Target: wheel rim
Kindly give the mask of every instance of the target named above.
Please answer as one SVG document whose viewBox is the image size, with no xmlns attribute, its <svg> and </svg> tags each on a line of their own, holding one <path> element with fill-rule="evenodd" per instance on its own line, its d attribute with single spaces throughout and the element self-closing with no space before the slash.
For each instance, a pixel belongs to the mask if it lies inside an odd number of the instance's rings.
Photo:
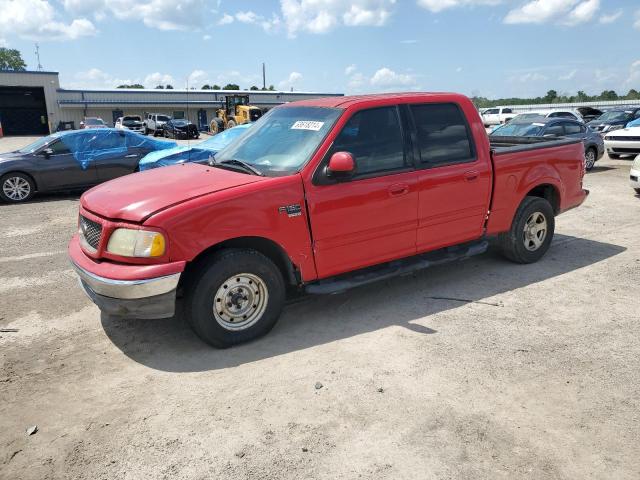
<svg viewBox="0 0 640 480">
<path fill-rule="evenodd" d="M 18 201 L 23 200 L 29 196 L 31 189 L 29 182 L 25 179 L 21 177 L 11 177 L 7 178 L 3 184 L 3 192 L 6 196 L 8 198 L 14 201 Z"/>
<path fill-rule="evenodd" d="M 585 165 L 586 169 L 590 169 L 594 166 L 595 162 L 595 154 L 592 150 L 588 150 L 585 154 Z"/>
<path fill-rule="evenodd" d="M 264 281 L 256 275 L 248 273 L 240 273 L 229 278 L 219 287 L 214 297 L 213 308 L 214 316 L 219 325 L 228 330 L 235 331 L 247 329 L 259 321 L 267 307 L 268 299 L 268 290 Z"/>
<path fill-rule="evenodd" d="M 536 251 L 543 243 L 547 234 L 547 224 L 546 217 L 540 212 L 535 212 L 530 215 L 525 223 L 523 234 L 523 239 L 525 248 L 530 251 Z"/>
</svg>

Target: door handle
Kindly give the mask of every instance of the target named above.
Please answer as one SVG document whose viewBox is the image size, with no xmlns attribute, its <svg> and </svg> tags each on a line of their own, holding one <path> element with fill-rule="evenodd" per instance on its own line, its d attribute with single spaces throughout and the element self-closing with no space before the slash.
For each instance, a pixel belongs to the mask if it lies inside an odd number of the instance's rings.
<svg viewBox="0 0 640 480">
<path fill-rule="evenodd" d="M 465 173 L 465 177 L 466 181 L 471 182 L 477 180 L 479 176 L 479 172 L 475 171 L 469 171 Z"/>
<path fill-rule="evenodd" d="M 390 186 L 388 190 L 390 195 L 393 196 L 400 196 L 408 193 L 409 191 L 409 186 L 406 184 L 395 184 Z"/>
</svg>

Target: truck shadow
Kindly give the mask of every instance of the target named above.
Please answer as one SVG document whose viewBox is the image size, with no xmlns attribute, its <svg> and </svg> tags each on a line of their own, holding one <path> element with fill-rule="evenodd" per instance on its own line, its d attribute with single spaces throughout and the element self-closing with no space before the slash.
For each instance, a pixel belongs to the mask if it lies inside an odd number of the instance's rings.
<svg viewBox="0 0 640 480">
<path fill-rule="evenodd" d="M 607 259 L 627 250 L 621 246 L 557 234 L 551 248 L 543 260 L 533 265 L 516 265 L 505 260 L 494 251 L 458 264 L 427 269 L 416 274 L 384 281 L 336 295 L 303 297 L 288 305 L 276 326 L 267 336 L 250 343 L 225 350 L 215 350 L 199 340 L 180 316 L 171 319 L 127 321 L 102 315 L 102 325 L 109 338 L 128 357 L 151 368 L 171 372 L 193 372 L 228 368 L 312 347 L 393 326 L 402 326 L 412 331 L 427 335 L 438 334 L 429 324 L 430 316 L 470 302 L 479 302 L 500 309 L 499 299 L 491 297 L 565 274 Z"/>
</svg>

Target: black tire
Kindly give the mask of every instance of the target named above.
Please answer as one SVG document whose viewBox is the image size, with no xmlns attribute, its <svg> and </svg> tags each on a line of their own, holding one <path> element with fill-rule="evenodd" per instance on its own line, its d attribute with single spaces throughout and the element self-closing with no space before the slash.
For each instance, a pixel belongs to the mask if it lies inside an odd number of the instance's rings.
<svg viewBox="0 0 640 480">
<path fill-rule="evenodd" d="M 636 193 L 636 194 L 640 195 L 640 188 L 634 188 L 634 190 Z"/>
<path fill-rule="evenodd" d="M 502 234 L 498 237 L 498 242 L 504 256 L 508 259 L 514 262 L 523 264 L 534 263 L 544 256 L 550 245 L 554 234 L 555 224 L 554 212 L 552 206 L 545 198 L 527 196 L 520 205 L 516 213 L 510 230 Z M 525 228 L 528 223 L 537 214 L 543 216 L 546 223 L 546 227 L 544 235 L 539 246 L 535 245 L 536 240 L 532 240 Z M 535 235 L 539 242 L 541 236 L 537 232 Z"/>
<path fill-rule="evenodd" d="M 620 159 L 622 155 L 613 153 L 608 153 L 609 158 L 612 159 Z"/>
<path fill-rule="evenodd" d="M 585 170 L 588 171 L 592 170 L 597 160 L 597 150 L 593 147 L 589 147 L 585 152 Z"/>
<path fill-rule="evenodd" d="M 284 306 L 286 289 L 282 274 L 273 261 L 255 250 L 239 249 L 226 249 L 215 253 L 195 268 L 192 275 L 185 284 L 185 316 L 192 328 L 203 341 L 217 348 L 226 348 L 258 338 L 266 334 L 272 329 L 279 317 Z M 226 301 L 234 295 L 232 278 L 239 282 L 242 275 L 252 275 L 262 282 L 261 291 L 267 291 L 261 296 L 257 295 L 258 291 L 256 286 L 256 295 L 249 298 L 240 296 L 240 301 L 246 300 L 247 315 L 254 316 L 253 310 L 259 302 L 263 302 L 252 323 L 242 329 L 234 330 L 230 328 L 232 320 L 225 321 L 222 310 L 218 315 L 219 306 L 224 303 L 232 309 L 236 307 Z M 239 316 L 236 321 L 243 321 Z M 227 291 L 227 283 L 231 287 Z"/>
<path fill-rule="evenodd" d="M 25 202 L 31 199 L 35 193 L 36 187 L 32 178 L 25 174 L 17 172 L 12 173 L 7 173 L 0 178 L 0 200 L 9 203 L 18 203 Z M 14 190 L 16 197 L 12 193 L 11 186 L 16 186 L 21 184 L 22 188 Z M 5 183 L 8 190 L 5 193 Z"/>
<path fill-rule="evenodd" d="M 210 131 L 211 135 L 215 135 L 223 131 L 224 131 L 224 124 L 223 122 L 220 118 L 216 117 L 214 118 L 213 118 L 210 124 Z"/>
<path fill-rule="evenodd" d="M 153 137 L 157 137 L 158 133 L 157 135 L 157 130 L 153 130 Z"/>
<path fill-rule="evenodd" d="M 143 135 L 147 136 L 149 134 L 149 130 L 148 130 L 145 125 Z"/>
<path fill-rule="evenodd" d="M 234 119 L 229 119 L 227 122 L 227 127 L 225 128 L 229 129 L 233 128 L 238 125 L 237 124 Z"/>
</svg>

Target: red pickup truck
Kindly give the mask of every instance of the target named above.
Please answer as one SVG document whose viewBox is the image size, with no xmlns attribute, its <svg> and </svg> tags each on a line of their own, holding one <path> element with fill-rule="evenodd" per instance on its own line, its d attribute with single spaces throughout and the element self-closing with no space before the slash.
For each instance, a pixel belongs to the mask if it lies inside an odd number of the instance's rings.
<svg viewBox="0 0 640 480">
<path fill-rule="evenodd" d="M 535 262 L 545 254 L 553 237 L 555 216 L 582 203 L 589 192 L 582 188 L 584 149 L 580 139 L 500 138 L 500 144 L 491 144 L 478 113 L 467 97 L 446 93 L 408 93 L 324 98 L 291 103 L 273 109 L 206 165 L 184 164 L 138 173 L 114 180 L 87 191 L 80 200 L 79 232 L 70 242 L 69 253 L 87 294 L 107 314 L 135 318 L 160 318 L 173 316 L 177 297 L 182 299 L 186 317 L 197 334 L 215 347 L 227 347 L 266 334 L 278 319 L 288 294 L 301 291 L 311 294 L 333 293 L 425 267 L 464 258 L 486 251 L 490 239 L 496 241 L 510 260 L 522 263 Z"/>
</svg>

